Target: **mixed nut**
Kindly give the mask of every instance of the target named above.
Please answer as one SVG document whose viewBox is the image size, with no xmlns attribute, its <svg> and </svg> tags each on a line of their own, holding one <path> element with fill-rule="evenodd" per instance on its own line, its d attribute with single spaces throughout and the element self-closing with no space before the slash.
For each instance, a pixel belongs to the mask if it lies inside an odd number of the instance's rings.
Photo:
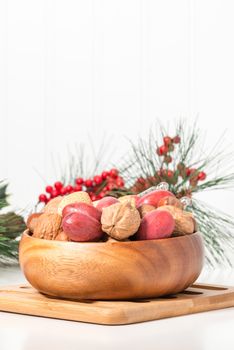
<svg viewBox="0 0 234 350">
<path fill-rule="evenodd" d="M 27 226 L 33 237 L 50 240 L 82 242 L 99 241 L 104 241 L 146 240 L 159 239 L 174 236 L 191 234 L 197 230 L 196 223 L 193 214 L 184 210 L 183 205 L 172 193 L 166 190 L 155 190 L 140 197 L 136 195 L 125 196 L 118 199 L 109 196 L 103 198 L 98 201 L 92 202 L 88 193 L 82 191 L 73 193 L 66 196 L 57 197 L 51 200 L 47 203 L 42 212 L 31 214 L 27 221 Z"/>
</svg>

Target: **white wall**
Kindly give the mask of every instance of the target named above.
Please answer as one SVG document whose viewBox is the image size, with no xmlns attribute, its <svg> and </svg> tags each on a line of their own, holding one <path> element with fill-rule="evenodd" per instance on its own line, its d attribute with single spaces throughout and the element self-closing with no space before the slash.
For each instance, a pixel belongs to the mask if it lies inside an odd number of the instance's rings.
<svg viewBox="0 0 234 350">
<path fill-rule="evenodd" d="M 144 134 L 157 117 L 167 121 L 181 116 L 192 118 L 199 113 L 201 126 L 207 131 L 207 146 L 212 145 L 223 130 L 227 129 L 227 143 L 233 143 L 232 121 L 234 114 L 233 92 L 234 76 L 234 46 L 233 42 L 234 24 L 233 18 L 234 4 L 232 0 L 68 0 L 0 0 L 0 113 L 1 119 L 0 150 L 0 178 L 6 177 L 11 181 L 12 202 L 20 208 L 34 202 L 45 185 L 38 172 L 49 182 L 57 178 L 50 156 L 66 161 L 67 146 L 87 140 L 89 134 L 95 145 L 100 144 L 104 133 L 113 139 L 113 148 L 117 145 L 114 161 L 124 152 L 128 144 L 124 136 L 135 138 L 140 131 Z M 233 209 L 233 193 L 206 194 L 205 199 L 231 213 Z"/>
</svg>

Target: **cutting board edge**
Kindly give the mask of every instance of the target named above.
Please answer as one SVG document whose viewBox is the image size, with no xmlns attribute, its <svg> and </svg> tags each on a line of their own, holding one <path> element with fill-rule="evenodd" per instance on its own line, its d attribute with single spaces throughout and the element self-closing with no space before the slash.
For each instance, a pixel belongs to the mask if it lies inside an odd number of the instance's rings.
<svg viewBox="0 0 234 350">
<path fill-rule="evenodd" d="M 83 304 L 78 317 L 68 309 L 63 316 L 48 300 L 40 301 L 41 304 L 47 304 L 48 308 L 42 313 L 40 309 L 35 305 L 33 300 L 27 304 L 24 310 L 19 306 L 19 302 L 11 300 L 11 292 L 7 297 L 1 299 L 1 292 L 0 295 L 0 311 L 32 316 L 81 322 L 104 325 L 126 325 L 149 321 L 181 316 L 210 311 L 224 309 L 234 307 L 234 287 L 229 286 L 211 285 L 207 286 L 221 288 L 221 291 L 213 291 L 214 294 L 195 298 L 189 296 L 184 299 L 177 299 L 173 300 L 175 306 L 172 312 L 168 305 L 171 305 L 166 300 L 157 308 L 153 312 L 152 309 L 155 305 L 136 303 L 131 303 L 131 307 L 127 310 L 127 305 L 121 309 L 110 306 L 111 307 L 98 308 L 98 314 L 95 314 L 91 307 L 85 310 L 85 305 Z M 7 287 L 12 292 L 13 289 L 23 285 L 14 285 L 16 286 L 0 287 L 0 291 Z M 199 284 L 195 284 L 203 287 L 207 284 Z M 22 299 L 28 300 L 25 292 L 25 295 Z M 142 311 L 143 305 L 145 305 L 144 315 Z M 35 289 L 31 290 L 35 295 Z M 200 302 L 202 298 L 203 305 L 201 302 Z M 105 305 L 108 303 L 106 300 Z"/>
</svg>

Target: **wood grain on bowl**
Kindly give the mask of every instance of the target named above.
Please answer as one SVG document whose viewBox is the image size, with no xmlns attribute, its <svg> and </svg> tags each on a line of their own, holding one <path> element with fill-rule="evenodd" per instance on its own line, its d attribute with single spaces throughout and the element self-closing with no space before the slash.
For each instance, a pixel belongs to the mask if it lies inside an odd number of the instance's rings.
<svg viewBox="0 0 234 350">
<path fill-rule="evenodd" d="M 190 235 L 165 239 L 144 241 L 110 242 L 89 242 L 85 243 L 53 241 L 31 237 L 26 230 L 22 236 L 19 252 L 20 265 L 28 281 L 39 291 L 48 295 L 71 299 L 119 300 L 124 299 L 147 298 L 176 293 L 185 289 L 193 283 L 199 275 L 203 266 L 204 252 L 202 237 L 199 232 Z"/>
</svg>

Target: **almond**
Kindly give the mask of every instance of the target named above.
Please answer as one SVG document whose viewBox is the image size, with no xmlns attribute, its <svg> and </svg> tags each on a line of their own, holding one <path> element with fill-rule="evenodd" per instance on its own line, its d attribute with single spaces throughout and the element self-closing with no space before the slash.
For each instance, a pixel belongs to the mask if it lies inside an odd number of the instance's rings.
<svg viewBox="0 0 234 350">
<path fill-rule="evenodd" d="M 65 206 L 66 206 L 69 204 L 77 203 L 79 202 L 83 202 L 92 205 L 92 202 L 88 193 L 83 191 L 78 191 L 80 192 L 75 192 L 63 197 L 61 201 L 58 206 L 58 214 L 62 216 L 62 212 Z"/>
<path fill-rule="evenodd" d="M 136 195 L 126 195 L 118 198 L 119 202 L 124 203 L 122 202 L 126 202 L 126 201 L 131 203 L 132 205 L 136 205 L 137 199 Z"/>
<path fill-rule="evenodd" d="M 43 210 L 44 213 L 57 214 L 58 212 L 58 207 L 63 198 L 62 196 L 58 196 L 58 197 L 51 199 L 46 205 Z"/>
</svg>

